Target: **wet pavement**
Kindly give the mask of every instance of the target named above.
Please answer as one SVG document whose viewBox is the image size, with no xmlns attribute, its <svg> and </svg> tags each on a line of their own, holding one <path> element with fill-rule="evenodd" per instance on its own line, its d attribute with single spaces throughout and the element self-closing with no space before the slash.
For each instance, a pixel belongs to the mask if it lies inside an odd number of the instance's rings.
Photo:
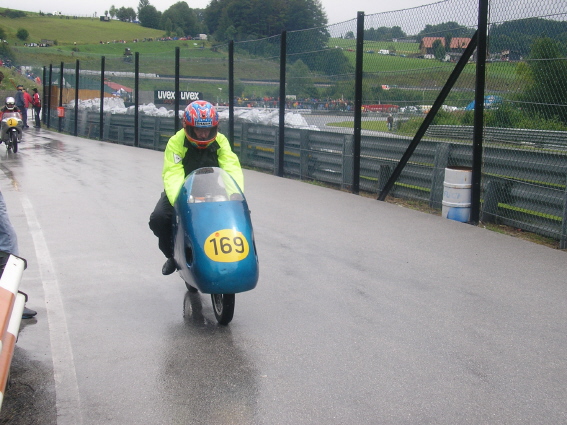
<svg viewBox="0 0 567 425">
<path fill-rule="evenodd" d="M 245 170 L 245 192 L 249 203 L 260 262 L 260 277 L 257 289 L 237 295 L 234 321 L 227 327 L 216 325 L 209 296 L 188 294 L 179 275 L 161 276 L 163 258 L 147 222 L 161 191 L 162 153 L 68 136 L 45 130 L 29 131 L 17 154 L 8 153 L 0 146 L 0 187 L 19 238 L 20 254 L 29 261 L 20 288 L 30 296 L 27 306 L 39 312 L 34 320 L 24 320 L 13 363 L 11 382 L 0 415 L 1 423 L 24 424 L 403 424 L 566 423 L 567 305 L 566 253 L 435 216 L 339 191 Z"/>
</svg>

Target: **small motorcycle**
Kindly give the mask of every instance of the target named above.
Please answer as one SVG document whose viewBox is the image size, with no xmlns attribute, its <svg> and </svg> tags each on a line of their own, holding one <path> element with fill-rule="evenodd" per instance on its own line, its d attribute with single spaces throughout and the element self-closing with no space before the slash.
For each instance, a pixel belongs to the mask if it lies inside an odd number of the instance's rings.
<svg viewBox="0 0 567 425">
<path fill-rule="evenodd" d="M 21 141 L 23 128 L 23 123 L 21 115 L 19 112 L 8 112 L 2 112 L 0 130 L 0 141 L 5 143 L 8 151 L 12 150 L 14 153 L 18 151 L 18 143 Z"/>
<path fill-rule="evenodd" d="M 235 294 L 255 288 L 259 275 L 259 265 L 248 205 L 244 196 L 238 185 L 230 175 L 218 167 L 209 167 L 196 170 L 187 177 L 174 205 L 176 214 L 173 226 L 174 248 L 174 257 L 180 275 L 183 279 L 190 293 L 200 292 L 211 295 L 214 313 L 219 324 L 226 325 L 233 319 L 235 303 Z"/>
</svg>

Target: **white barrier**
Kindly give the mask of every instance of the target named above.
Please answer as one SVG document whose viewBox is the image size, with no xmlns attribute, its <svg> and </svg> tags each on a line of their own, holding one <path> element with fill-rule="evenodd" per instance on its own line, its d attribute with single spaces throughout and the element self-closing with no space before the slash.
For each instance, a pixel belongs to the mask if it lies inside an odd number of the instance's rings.
<svg viewBox="0 0 567 425">
<path fill-rule="evenodd" d="M 0 328 L 1 332 L 0 353 L 0 410 L 6 387 L 13 355 L 26 300 L 26 296 L 18 291 L 23 271 L 26 267 L 26 262 L 24 259 L 11 255 L 7 262 L 0 280 Z"/>
</svg>

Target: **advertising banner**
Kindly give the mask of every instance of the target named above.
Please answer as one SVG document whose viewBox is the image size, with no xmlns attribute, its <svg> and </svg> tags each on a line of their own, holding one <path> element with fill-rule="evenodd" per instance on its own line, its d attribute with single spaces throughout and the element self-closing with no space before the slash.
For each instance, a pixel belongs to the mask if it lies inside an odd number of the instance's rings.
<svg viewBox="0 0 567 425">
<path fill-rule="evenodd" d="M 174 104 L 175 100 L 175 90 L 154 90 L 154 104 Z M 180 105 L 185 105 L 190 103 L 196 100 L 203 100 L 203 96 L 201 92 L 187 91 L 180 91 Z"/>
</svg>

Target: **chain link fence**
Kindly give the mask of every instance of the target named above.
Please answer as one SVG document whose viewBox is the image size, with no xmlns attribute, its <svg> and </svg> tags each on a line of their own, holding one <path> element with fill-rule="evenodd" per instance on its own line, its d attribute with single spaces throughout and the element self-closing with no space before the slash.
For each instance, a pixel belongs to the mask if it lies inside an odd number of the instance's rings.
<svg viewBox="0 0 567 425">
<path fill-rule="evenodd" d="M 471 169 L 478 146 L 478 116 L 474 110 L 481 111 L 481 173 L 479 181 L 480 219 L 506 224 L 559 240 L 562 248 L 567 247 L 567 80 L 567 11 L 559 2 L 548 0 L 538 2 L 493 0 L 488 2 L 486 60 L 480 59 L 477 50 L 464 60 L 468 45 L 479 40 L 479 1 L 448 0 L 434 4 L 392 12 L 366 15 L 325 27 L 284 33 L 267 39 L 241 41 L 209 47 L 199 40 L 188 40 L 177 50 L 164 43 L 162 50 L 138 55 L 125 50 L 124 55 L 105 58 L 104 69 L 80 66 L 79 86 L 75 85 L 77 63 L 64 64 L 63 103 L 59 103 L 58 94 L 60 65 L 56 63 L 44 90 L 51 93 L 47 122 L 71 133 L 77 125 L 77 135 L 161 150 L 181 123 L 174 110 L 199 97 L 220 106 L 223 132 L 229 134 L 243 164 L 287 176 L 322 181 L 348 190 L 387 195 L 424 202 L 442 212 L 446 194 L 445 169 Z M 91 105 L 78 109 L 72 99 L 78 86 L 80 100 Z M 124 102 L 125 113 L 111 105 L 118 98 Z M 65 118 L 56 117 L 56 106 L 65 106 Z M 108 98 L 101 112 L 100 98 Z M 478 93 L 483 104 L 476 108 Z M 479 66 L 483 77 L 479 82 Z"/>
</svg>

